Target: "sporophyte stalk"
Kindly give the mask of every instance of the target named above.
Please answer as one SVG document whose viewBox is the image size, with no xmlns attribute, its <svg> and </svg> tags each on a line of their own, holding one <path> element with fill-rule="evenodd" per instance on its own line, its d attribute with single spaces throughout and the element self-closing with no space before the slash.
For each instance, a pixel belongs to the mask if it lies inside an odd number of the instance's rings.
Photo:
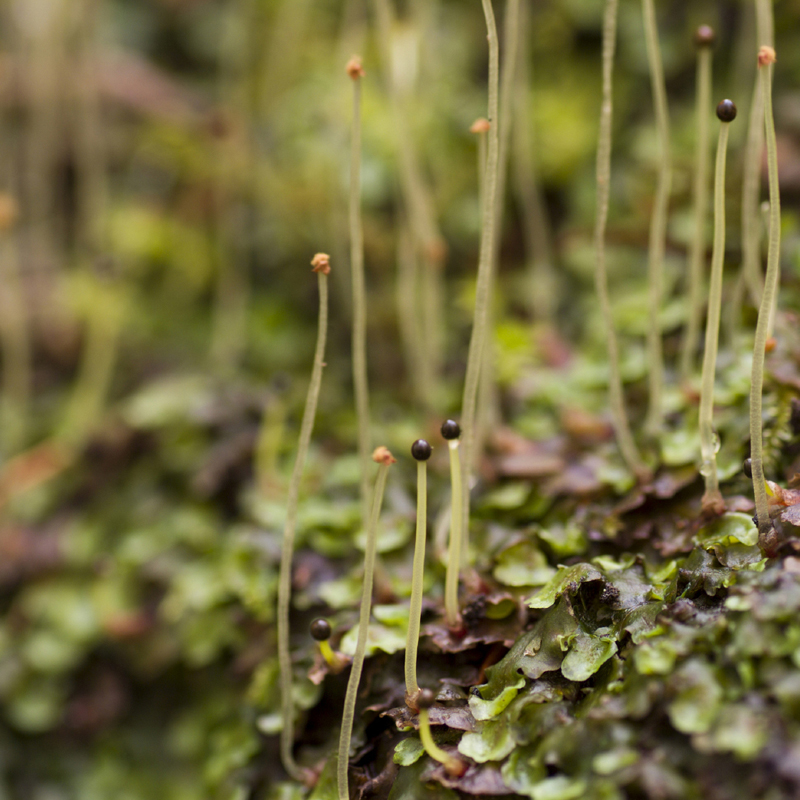
<svg viewBox="0 0 800 800">
<path fill-rule="evenodd" d="M 764 114 L 769 184 L 769 230 L 767 268 L 756 327 L 751 378 L 750 405 L 751 465 L 758 526 L 761 538 L 765 537 L 772 527 L 769 512 L 763 465 L 763 431 L 762 398 L 765 352 L 773 306 L 776 301 L 778 288 L 780 249 L 780 199 L 777 163 L 777 148 L 772 106 L 772 76 L 776 55 L 772 47 L 762 46 L 758 54 L 758 61 L 764 105 Z"/>
<path fill-rule="evenodd" d="M 595 271 L 595 284 L 605 331 L 609 366 L 609 403 L 616 440 L 623 460 L 628 468 L 641 483 L 650 479 L 650 470 L 644 462 L 633 438 L 626 408 L 620 367 L 619 348 L 613 321 L 607 275 L 605 244 L 609 205 L 611 169 L 613 95 L 613 70 L 616 39 L 618 0 L 606 0 L 603 23 L 602 66 L 602 95 L 596 163 L 596 215 L 594 233 Z"/>
<path fill-rule="evenodd" d="M 416 535 L 413 562 L 412 581 L 405 661 L 406 702 L 411 708 L 415 707 L 419 687 L 417 679 L 417 658 L 423 591 L 427 519 L 427 462 L 432 453 L 432 447 L 426 440 L 418 439 L 412 444 L 411 452 L 417 463 L 417 494 Z"/>
<path fill-rule="evenodd" d="M 289 617 L 292 565 L 295 538 L 299 489 L 312 433 L 320 391 L 328 324 L 328 275 L 330 271 L 330 259 L 326 253 L 317 253 L 312 260 L 313 271 L 317 273 L 319 290 L 319 307 L 318 330 L 311 377 L 303 414 L 297 452 L 288 490 L 286 519 L 283 536 L 278 591 L 277 619 L 282 721 L 280 748 L 282 762 L 288 774 L 295 780 L 304 780 L 304 770 L 296 762 L 293 755 L 294 716 L 291 656 L 289 650 Z"/>
<path fill-rule="evenodd" d="M 353 83 L 353 112 L 351 150 L 349 198 L 349 221 L 353 319 L 352 324 L 352 361 L 353 379 L 358 425 L 358 446 L 361 475 L 360 482 L 362 517 L 362 526 L 367 523 L 369 499 L 370 410 L 367 369 L 366 340 L 366 324 L 367 308 L 364 267 L 363 229 L 361 211 L 361 79 L 365 74 L 361 59 L 354 55 L 346 64 L 346 71 Z"/>
<path fill-rule="evenodd" d="M 364 563 L 364 570 L 357 642 L 346 692 L 339 742 L 337 770 L 337 783 L 339 800 L 349 800 L 349 788 L 348 777 L 349 757 L 357 694 L 365 657 L 372 596 L 377 540 L 377 530 L 389 468 L 396 460 L 385 446 L 380 446 L 373 451 L 372 460 L 379 465 L 373 496 L 372 508 L 368 523 Z"/>
<path fill-rule="evenodd" d="M 719 487 L 716 460 L 719 441 L 713 425 L 714 384 L 718 346 L 725 247 L 725 179 L 727 148 L 730 123 L 735 119 L 737 112 L 735 104 L 726 98 L 717 105 L 716 113 L 721 123 L 716 155 L 714 194 L 714 234 L 703 364 L 699 414 L 699 426 L 701 445 L 701 470 L 705 483 L 705 490 L 702 500 L 704 511 L 720 514 L 724 512 L 725 506 Z"/>
<path fill-rule="evenodd" d="M 451 478 L 451 513 L 445 586 L 445 617 L 448 627 L 452 630 L 459 630 L 462 624 L 458 602 L 458 588 L 460 571 L 465 558 L 464 548 L 463 505 L 462 490 L 463 486 L 459 448 L 461 429 L 459 423 L 453 420 L 446 420 L 441 427 L 441 433 L 448 443 Z"/>
<path fill-rule="evenodd" d="M 647 337 L 649 393 L 649 404 L 644 430 L 652 437 L 657 436 L 663 425 L 663 399 L 664 367 L 661 322 L 663 287 L 663 269 L 668 209 L 672 176 L 669 123 L 665 82 L 653 0 L 642 0 L 645 37 L 655 110 L 658 145 L 658 174 L 655 200 L 650 225 L 648 262 L 649 308 L 650 317 Z"/>
<path fill-rule="evenodd" d="M 462 776 L 467 768 L 467 764 L 460 758 L 446 751 L 435 743 L 431 731 L 429 715 L 429 709 L 435 705 L 435 696 L 432 690 L 426 688 L 419 691 L 417 702 L 418 708 L 420 738 L 427 755 L 444 766 L 448 774 L 454 777 Z"/>
</svg>

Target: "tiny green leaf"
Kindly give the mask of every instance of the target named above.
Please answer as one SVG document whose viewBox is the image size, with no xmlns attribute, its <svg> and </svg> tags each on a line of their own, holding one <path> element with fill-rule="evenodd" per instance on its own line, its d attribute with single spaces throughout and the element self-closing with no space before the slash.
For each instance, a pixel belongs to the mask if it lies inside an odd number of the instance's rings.
<svg viewBox="0 0 800 800">
<path fill-rule="evenodd" d="M 488 761 L 499 761 L 509 755 L 516 745 L 507 718 L 503 717 L 480 722 L 476 731 L 465 733 L 459 743 L 458 748 L 459 752 L 479 763 L 484 763 Z"/>
<path fill-rule="evenodd" d="M 393 757 L 394 763 L 403 766 L 408 766 L 414 763 L 425 754 L 425 750 L 421 741 L 418 738 L 410 737 L 400 741 L 396 746 Z"/>
<path fill-rule="evenodd" d="M 528 607 L 533 608 L 548 608 L 553 605 L 560 596 L 566 592 L 574 592 L 583 582 L 602 580 L 602 573 L 595 567 L 586 563 L 581 563 L 570 567 L 560 567 L 557 573 L 538 593 L 528 600 Z"/>
<path fill-rule="evenodd" d="M 565 678 L 579 682 L 586 680 L 592 675 L 610 658 L 617 652 L 617 644 L 613 639 L 589 634 L 578 628 L 572 646 L 561 664 L 561 671 Z"/>
</svg>

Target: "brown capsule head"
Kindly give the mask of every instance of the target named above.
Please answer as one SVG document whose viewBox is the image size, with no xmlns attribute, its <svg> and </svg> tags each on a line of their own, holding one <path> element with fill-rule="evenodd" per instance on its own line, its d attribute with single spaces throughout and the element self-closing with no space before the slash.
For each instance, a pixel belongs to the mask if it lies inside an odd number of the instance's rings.
<svg viewBox="0 0 800 800">
<path fill-rule="evenodd" d="M 418 439 L 412 444 L 411 449 L 412 456 L 418 461 L 427 461 L 430 457 L 432 453 L 432 447 L 425 439 Z"/>
<path fill-rule="evenodd" d="M 695 42 L 698 47 L 709 47 L 713 46 L 715 38 L 715 32 L 709 25 L 700 25 L 695 34 Z"/>
<path fill-rule="evenodd" d="M 736 118 L 737 110 L 735 105 L 730 99 L 725 99 L 719 103 L 716 109 L 716 115 L 721 122 L 728 123 L 732 122 Z"/>
<path fill-rule="evenodd" d="M 313 272 L 320 273 L 327 275 L 330 273 L 330 255 L 323 253 L 317 253 L 311 261 L 312 269 Z"/>
<path fill-rule="evenodd" d="M 318 618 L 313 620 L 310 626 L 310 632 L 312 637 L 317 641 L 325 641 L 329 639 L 332 633 L 332 629 L 330 624 L 327 619 L 322 618 Z"/>
<path fill-rule="evenodd" d="M 435 695 L 433 691 L 429 689 L 420 689 L 417 698 L 417 707 L 420 709 L 430 709 L 435 703 Z"/>
<path fill-rule="evenodd" d="M 487 119 L 483 118 L 477 118 L 470 128 L 470 132 L 474 134 L 481 134 L 485 133 L 489 131 L 491 127 L 491 123 Z"/>
<path fill-rule="evenodd" d="M 379 446 L 374 451 L 372 455 L 372 460 L 379 464 L 387 466 L 397 462 L 396 460 L 386 446 Z"/>
<path fill-rule="evenodd" d="M 776 52 L 772 47 L 766 46 L 762 46 L 759 50 L 757 60 L 758 58 L 758 66 L 762 67 L 776 62 Z"/>
<path fill-rule="evenodd" d="M 461 431 L 459 423 L 452 419 L 448 419 L 441 425 L 441 435 L 447 440 L 452 440 L 460 438 Z"/>
<path fill-rule="evenodd" d="M 346 72 L 351 79 L 357 80 L 364 76 L 365 72 L 362 65 L 362 61 L 360 56 L 354 56 L 347 62 L 346 68 Z"/>
<path fill-rule="evenodd" d="M 743 471 L 747 478 L 752 479 L 752 462 L 751 458 L 746 458 L 743 464 Z"/>
</svg>

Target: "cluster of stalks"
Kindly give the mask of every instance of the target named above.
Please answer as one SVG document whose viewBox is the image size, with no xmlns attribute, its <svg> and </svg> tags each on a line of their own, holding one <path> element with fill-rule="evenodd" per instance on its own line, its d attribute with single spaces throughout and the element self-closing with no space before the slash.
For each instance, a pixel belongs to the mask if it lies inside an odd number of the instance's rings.
<svg viewBox="0 0 800 800">
<path fill-rule="evenodd" d="M 761 401 L 765 347 L 772 328 L 776 304 L 780 239 L 780 206 L 771 95 L 771 73 L 775 55 L 771 44 L 761 47 L 758 58 L 759 74 L 752 106 L 743 192 L 743 281 L 760 304 L 755 338 L 750 401 L 752 468 L 758 525 L 762 538 L 771 530 L 763 470 L 762 418 Z M 617 341 L 612 322 L 605 258 L 605 233 L 609 201 L 612 97 L 612 76 L 616 30 L 617 0 L 607 0 L 603 28 L 603 89 L 597 159 L 597 211 L 595 231 L 596 285 L 608 343 L 610 404 L 617 441 L 624 461 L 641 482 L 649 480 L 651 473 L 635 444 L 625 406 Z M 670 182 L 669 131 L 665 89 L 652 0 L 643 0 L 644 25 L 655 105 L 660 157 L 659 176 L 650 231 L 649 283 L 650 293 L 648 348 L 650 402 L 644 430 L 653 437 L 659 433 L 662 417 L 663 364 L 660 323 L 664 245 Z M 699 424 L 701 443 L 700 470 L 706 482 L 702 508 L 708 513 L 722 513 L 725 509 L 717 478 L 716 456 L 720 443 L 712 425 L 715 370 L 718 346 L 725 239 L 725 168 L 729 124 L 737 114 L 734 104 L 726 99 L 716 107 L 721 122 L 714 185 L 714 231 L 700 397 Z M 707 190 L 707 119 L 711 85 L 711 47 L 715 34 L 706 26 L 701 26 L 695 38 L 698 46 L 697 99 L 698 134 L 694 183 L 695 226 L 689 256 L 689 306 L 679 370 L 684 381 L 690 379 L 702 313 L 702 267 Z M 757 238 L 754 234 L 760 152 L 759 115 L 763 115 L 769 170 L 769 243 L 767 273 L 762 286 L 757 261 Z M 759 33 L 772 41 L 772 16 L 768 3 L 756 3 Z"/>
<path fill-rule="evenodd" d="M 477 121 L 472 130 L 479 135 L 478 174 L 483 220 L 474 322 L 467 366 L 462 409 L 464 432 L 456 421 L 448 420 L 440 428 L 449 450 L 452 481 L 450 531 L 444 598 L 445 623 L 456 634 L 462 626 L 458 601 L 459 575 L 465 561 L 468 535 L 470 474 L 481 447 L 476 433 L 480 384 L 487 376 L 489 309 L 497 250 L 495 232 L 501 220 L 497 207 L 498 186 L 502 184 L 510 123 L 498 117 L 498 45 L 491 1 L 483 0 L 489 43 L 489 119 Z M 637 449 L 626 414 L 605 266 L 605 235 L 609 206 L 612 114 L 612 82 L 618 0 L 607 0 L 603 26 L 602 98 L 597 157 L 597 214 L 595 227 L 596 283 L 609 349 L 611 409 L 617 438 L 625 463 L 641 482 L 650 481 L 651 471 Z M 718 443 L 712 420 L 725 252 L 725 175 L 729 127 L 737 112 L 732 100 L 722 100 L 716 110 L 720 123 L 714 182 L 714 228 L 700 400 L 701 471 L 707 483 L 702 506 L 707 513 L 722 514 L 726 508 L 719 488 L 716 466 Z M 659 176 L 650 234 L 650 400 L 646 429 L 656 435 L 661 426 L 662 358 L 659 319 L 666 219 L 671 176 L 666 98 L 652 0 L 642 0 L 660 147 Z M 288 772 L 299 780 L 306 776 L 292 755 L 293 721 L 288 621 L 291 566 L 299 484 L 308 447 L 320 383 L 327 314 L 327 257 L 319 253 L 313 262 L 320 278 L 320 321 L 314 365 L 290 490 L 280 578 L 278 623 L 283 719 L 281 753 Z M 761 47 L 759 59 L 770 177 L 770 242 L 768 264 L 756 334 L 751 400 L 752 470 L 760 531 L 765 536 L 770 526 L 766 503 L 760 423 L 764 351 L 775 303 L 779 245 L 779 204 L 771 98 L 772 47 Z M 417 660 L 421 621 L 427 526 L 427 463 L 433 449 L 423 438 L 410 447 L 417 464 L 417 516 L 405 664 L 406 704 L 418 714 L 421 739 L 428 753 L 454 775 L 463 774 L 465 763 L 436 745 L 431 736 L 428 711 L 435 698 L 418 684 Z M 350 212 L 353 279 L 353 367 L 362 469 L 362 504 L 367 505 L 365 451 L 369 443 L 369 415 L 366 376 L 365 308 L 359 182 L 361 61 L 353 58 L 346 67 L 355 87 Z M 357 641 L 346 693 L 337 765 L 339 799 L 349 799 L 348 768 L 357 693 L 365 657 L 376 559 L 376 534 L 389 467 L 396 460 L 384 446 L 371 454 L 379 468 L 365 524 L 367 539 Z M 702 314 L 702 266 L 706 196 L 706 108 L 710 96 L 712 31 L 704 25 L 698 32 L 698 135 L 694 195 L 696 221 L 689 262 L 690 310 L 681 359 L 684 378 L 691 373 L 697 330 Z M 331 625 L 322 619 L 314 621 L 311 631 L 330 670 L 340 671 L 347 659 L 330 648 Z M 504 97 L 510 98 L 517 57 L 513 48 L 508 56 Z M 385 26 L 392 20 L 388 0 L 378 0 L 377 8 Z M 508 43 L 514 44 L 515 15 L 506 29 Z M 517 14 L 517 3 L 510 4 L 508 13 Z"/>
<path fill-rule="evenodd" d="M 294 714 L 291 658 L 289 648 L 289 607 L 298 493 L 319 393 L 327 314 L 327 290 L 323 273 L 320 278 L 320 325 L 313 371 L 301 428 L 301 437 L 290 486 L 279 583 L 278 632 L 282 708 L 281 755 L 286 770 L 295 780 L 306 781 L 313 779 L 311 773 L 297 765 L 292 750 L 294 735 Z M 433 451 L 427 440 L 419 439 L 412 444 L 411 453 L 417 464 L 417 516 L 405 664 L 406 704 L 418 714 L 422 740 L 431 757 L 440 761 L 454 774 L 461 774 L 465 767 L 462 761 L 437 747 L 430 734 L 427 712 L 433 701 L 430 691 L 419 688 L 417 677 L 417 659 L 422 607 L 427 525 L 427 462 Z M 379 465 L 368 524 L 357 640 L 346 692 L 339 743 L 337 771 L 339 800 L 349 799 L 348 777 L 349 757 L 357 694 L 366 653 L 377 549 L 377 529 L 390 465 L 397 462 L 386 447 L 380 446 L 374 452 L 371 459 Z M 448 419 L 442 426 L 442 435 L 448 442 L 451 455 L 453 501 L 446 585 L 445 620 L 454 632 L 459 632 L 458 582 L 461 560 L 463 530 L 460 525 L 461 504 L 459 494 L 461 483 L 458 449 L 459 424 Z M 318 643 L 320 652 L 330 671 L 339 672 L 347 665 L 347 658 L 330 647 L 331 625 L 321 617 L 311 624 L 311 635 Z"/>
<path fill-rule="evenodd" d="M 354 382 L 359 433 L 362 516 L 366 532 L 364 571 L 357 640 L 345 698 L 338 756 L 337 779 L 339 800 L 349 799 L 348 772 L 350 747 L 357 693 L 365 657 L 377 552 L 377 530 L 389 466 L 396 461 L 387 448 L 378 446 L 371 459 L 379 465 L 375 486 L 370 494 L 364 454 L 369 444 L 369 411 L 366 346 L 366 299 L 360 197 L 360 79 L 365 75 L 360 58 L 352 57 L 345 70 L 353 82 L 353 125 L 350 184 L 350 223 L 353 324 L 352 341 Z M 316 348 L 295 463 L 289 486 L 278 592 L 278 645 L 282 715 L 281 756 L 285 769 L 294 780 L 307 782 L 313 779 L 311 773 L 298 765 L 293 755 L 294 717 L 289 621 L 292 566 L 300 484 L 311 437 L 320 390 L 327 328 L 329 255 L 319 253 L 311 262 L 319 277 L 320 305 Z M 420 713 L 420 727 L 431 754 L 456 774 L 464 769 L 460 759 L 449 757 L 434 745 L 428 728 L 427 705 L 418 705 L 419 697 L 428 698 L 417 683 L 416 663 L 421 617 L 427 520 L 427 461 L 433 449 L 426 440 L 416 440 L 411 451 L 418 464 L 418 495 L 416 536 L 405 667 L 408 705 Z M 458 423 L 448 419 L 442 426 L 442 436 L 448 441 L 451 469 L 451 528 L 445 590 L 445 618 L 452 631 L 460 630 L 461 621 L 458 603 L 458 582 L 466 545 L 463 519 L 464 497 L 459 445 L 461 429 Z M 333 671 L 341 670 L 347 661 L 330 647 L 331 627 L 324 619 L 314 621 L 311 632 L 328 667 Z M 490 266 L 491 238 L 485 241 L 484 266 Z M 379 3 L 382 13 L 387 13 L 387 3 Z M 484 269 L 484 280 L 491 275 Z"/>
</svg>

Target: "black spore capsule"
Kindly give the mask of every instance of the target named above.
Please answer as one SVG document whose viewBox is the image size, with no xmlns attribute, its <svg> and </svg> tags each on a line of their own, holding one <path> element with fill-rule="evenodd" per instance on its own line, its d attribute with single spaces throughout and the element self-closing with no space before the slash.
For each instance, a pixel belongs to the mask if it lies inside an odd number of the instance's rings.
<svg viewBox="0 0 800 800">
<path fill-rule="evenodd" d="M 310 632 L 312 637 L 317 641 L 326 641 L 331 637 L 332 631 L 330 623 L 325 618 L 317 618 L 310 624 Z"/>
<path fill-rule="evenodd" d="M 715 32 L 709 25 L 700 25 L 695 34 L 695 41 L 698 47 L 709 47 L 713 45 L 715 37 Z"/>
<path fill-rule="evenodd" d="M 432 690 L 425 688 L 421 689 L 416 699 L 418 709 L 430 709 L 435 703 L 435 695 Z"/>
<path fill-rule="evenodd" d="M 747 478 L 752 479 L 752 460 L 748 457 L 743 463 L 743 471 Z"/>
<path fill-rule="evenodd" d="M 461 433 L 460 425 L 455 420 L 448 419 L 441 425 L 441 435 L 447 440 L 453 440 L 459 438 Z"/>
<path fill-rule="evenodd" d="M 725 99 L 719 103 L 716 109 L 716 113 L 719 120 L 727 123 L 731 122 L 736 118 L 737 112 L 735 104 L 730 99 Z"/>
<path fill-rule="evenodd" d="M 411 451 L 413 457 L 419 461 L 424 461 L 430 458 L 432 451 L 431 445 L 425 439 L 418 439 L 412 444 Z"/>
</svg>

